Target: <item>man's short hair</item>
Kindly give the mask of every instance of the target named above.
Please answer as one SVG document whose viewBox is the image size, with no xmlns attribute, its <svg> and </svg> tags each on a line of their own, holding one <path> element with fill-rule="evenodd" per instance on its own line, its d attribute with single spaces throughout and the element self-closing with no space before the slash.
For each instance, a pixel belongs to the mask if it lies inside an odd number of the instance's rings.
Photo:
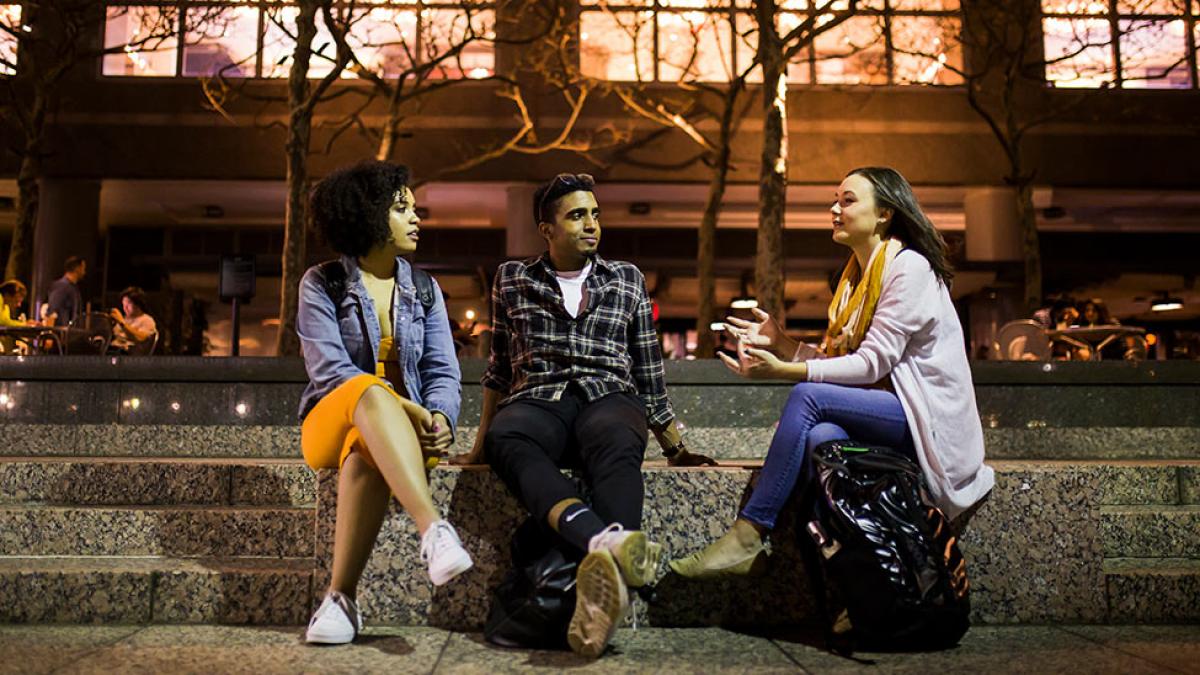
<svg viewBox="0 0 1200 675">
<path fill-rule="evenodd" d="M 552 179 L 539 187 L 533 195 L 533 214 L 536 225 L 542 222 L 553 223 L 558 200 L 571 193 L 580 191 L 594 192 L 595 180 L 590 174 L 580 174 L 560 173 Z"/>
<path fill-rule="evenodd" d="M 136 286 L 131 286 L 124 289 L 119 296 L 123 299 L 128 297 L 132 304 L 144 313 L 148 313 L 148 308 L 144 290 Z"/>
<path fill-rule="evenodd" d="M 64 273 L 75 272 L 86 263 L 86 259 L 80 256 L 70 256 L 65 260 L 63 269 Z"/>
</svg>

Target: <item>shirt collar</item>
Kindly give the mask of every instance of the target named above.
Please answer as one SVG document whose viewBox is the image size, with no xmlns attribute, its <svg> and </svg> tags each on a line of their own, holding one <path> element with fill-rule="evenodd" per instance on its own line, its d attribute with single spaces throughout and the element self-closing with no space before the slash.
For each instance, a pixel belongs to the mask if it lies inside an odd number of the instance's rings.
<svg viewBox="0 0 1200 675">
<path fill-rule="evenodd" d="M 551 262 L 549 252 L 545 251 L 535 259 L 534 265 L 540 265 L 548 276 L 553 277 L 555 271 Z M 600 271 L 607 273 L 612 271 L 610 264 L 597 253 L 590 259 L 593 266 L 591 276 Z"/>
</svg>

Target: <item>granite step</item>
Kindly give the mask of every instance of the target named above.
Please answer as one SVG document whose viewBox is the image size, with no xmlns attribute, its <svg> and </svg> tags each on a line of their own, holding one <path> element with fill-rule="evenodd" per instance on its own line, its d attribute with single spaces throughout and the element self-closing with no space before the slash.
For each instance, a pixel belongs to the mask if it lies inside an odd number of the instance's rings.
<svg viewBox="0 0 1200 675">
<path fill-rule="evenodd" d="M 32 457 L 160 457 L 300 459 L 299 425 L 89 424 L 35 424 L 10 422 L 0 424 L 9 455 Z M 1038 427 L 984 428 L 988 458 L 999 460 L 1127 460 L 1200 459 L 1200 427 Z M 775 419 L 753 426 L 709 426 L 689 425 L 684 435 L 691 450 L 720 459 L 761 459 L 765 456 L 774 432 Z M 465 452 L 473 445 L 477 427 L 466 424 L 459 426 L 453 453 Z M 646 452 L 649 458 L 659 457 L 658 445 L 652 440 Z"/>
<path fill-rule="evenodd" d="M 176 458 L 72 458 L 0 457 L 0 504 L 38 503 L 68 505 L 212 505 L 315 506 L 316 475 L 299 460 L 235 460 Z"/>
<path fill-rule="evenodd" d="M 185 557 L 230 556 L 301 557 L 312 556 L 314 509 L 308 508 L 244 506 L 147 506 L 135 507 L 9 505 L 0 507 L 0 555 L 86 555 L 109 556 L 162 555 Z"/>
<path fill-rule="evenodd" d="M 1104 553 L 1106 558 L 1200 558 L 1200 505 L 1194 504 L 1178 505 L 1138 505 L 1104 506 L 1100 508 L 1100 522 L 1104 546 Z"/>
<path fill-rule="evenodd" d="M 1200 557 L 1147 559 L 1141 558 L 1114 558 L 1105 560 L 1103 567 L 1110 607 L 1108 623 L 1147 623 L 1200 622 Z"/>
<path fill-rule="evenodd" d="M 0 557 L 0 623 L 224 623 L 270 625 L 292 625 L 307 622 L 314 562 L 311 558 L 209 558 L 60 556 L 42 557 Z"/>
</svg>

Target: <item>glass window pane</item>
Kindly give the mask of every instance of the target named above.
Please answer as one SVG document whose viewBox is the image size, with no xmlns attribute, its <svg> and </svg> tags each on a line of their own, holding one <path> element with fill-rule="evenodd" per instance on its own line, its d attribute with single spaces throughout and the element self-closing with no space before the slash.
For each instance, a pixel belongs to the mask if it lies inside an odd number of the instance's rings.
<svg viewBox="0 0 1200 675">
<path fill-rule="evenodd" d="M 1101 0 L 1042 0 L 1041 5 L 1044 14 L 1096 15 L 1106 15 L 1109 10 L 1108 2 Z"/>
<path fill-rule="evenodd" d="M 361 64 L 385 78 L 394 78 L 410 68 L 417 54 L 418 16 L 415 8 L 401 9 L 375 8 L 357 18 L 351 26 L 348 40 Z"/>
<path fill-rule="evenodd" d="M 892 32 L 894 79 L 897 84 L 927 84 L 950 85 L 962 84 L 962 77 L 952 69 L 962 70 L 962 50 L 958 40 L 960 19 L 949 17 L 920 17 L 898 16 L 893 18 L 891 26 Z"/>
<path fill-rule="evenodd" d="M 0 28 L 0 75 L 14 75 L 17 62 L 18 40 L 6 30 Z M 21 5 L 0 5 L 0 23 L 6 28 L 15 32 L 21 29 Z"/>
<path fill-rule="evenodd" d="M 104 55 L 101 73 L 107 76 L 176 76 L 178 11 L 170 7 L 134 6 L 130 7 L 108 7 L 105 28 L 105 48 L 121 47 L 121 53 Z"/>
<path fill-rule="evenodd" d="M 300 10 L 295 7 L 271 7 L 264 12 L 264 30 L 262 64 L 262 77 L 288 78 L 296 42 L 296 18 Z M 317 12 L 317 32 L 311 43 L 313 54 L 310 60 L 308 78 L 321 78 L 333 71 L 333 59 L 336 53 L 336 46 L 331 35 L 324 23 L 322 12 Z M 340 77 L 347 78 L 356 77 L 351 73 L 345 70 Z"/>
<path fill-rule="evenodd" d="M 494 43 L 490 41 L 494 36 L 495 17 L 492 10 L 474 10 L 468 13 L 460 9 L 425 9 L 420 14 L 421 24 L 422 60 L 426 62 L 439 62 L 429 77 L 451 79 L 466 78 L 479 79 L 491 76 L 494 72 L 495 64 Z M 465 45 L 453 58 L 441 58 L 459 45 Z"/>
<path fill-rule="evenodd" d="M 186 16 L 183 75 L 191 77 L 221 75 L 225 77 L 251 77 L 255 75 L 259 13 L 256 7 L 190 7 Z"/>
<path fill-rule="evenodd" d="M 1182 16 L 1186 11 L 1187 0 L 1118 0 L 1117 4 L 1118 14 L 1144 15 L 1149 14 Z"/>
<path fill-rule="evenodd" d="M 726 9 L 730 7 L 730 0 L 659 0 L 660 7 L 694 9 Z M 614 2 L 609 4 L 618 4 Z"/>
<path fill-rule="evenodd" d="M 788 65 L 787 76 L 789 83 L 808 84 L 812 83 L 812 68 L 810 63 L 811 53 L 811 46 L 800 50 Z M 807 19 L 807 15 L 798 13 L 780 13 L 777 17 L 777 29 L 782 37 L 788 34 Z M 751 54 L 751 59 L 755 55 Z"/>
<path fill-rule="evenodd" d="M 1168 21 L 1135 21 L 1121 20 L 1120 25 L 1120 45 L 1123 88 L 1189 88 L 1191 83 L 1188 71 L 1185 25 L 1182 20 Z"/>
<path fill-rule="evenodd" d="M 781 0 L 778 4 L 779 9 L 790 10 L 814 10 L 835 11 L 847 9 L 849 5 L 848 0 Z M 885 0 L 858 0 L 857 9 L 884 10 Z"/>
<path fill-rule="evenodd" d="M 580 49 L 581 69 L 586 76 L 613 81 L 654 81 L 653 24 L 654 14 L 650 12 L 625 12 L 587 11 L 580 14 Z"/>
<path fill-rule="evenodd" d="M 1071 19 L 1047 18 L 1043 20 L 1044 48 L 1046 63 L 1046 80 L 1058 87 L 1099 87 L 1114 80 L 1113 53 L 1110 44 L 1110 24 L 1105 19 Z"/>
<path fill-rule="evenodd" d="M 694 11 L 681 13 L 661 12 L 658 17 L 660 60 L 660 79 L 664 81 L 729 81 L 732 71 L 732 34 L 727 14 Z"/>
<path fill-rule="evenodd" d="M 737 59 L 737 67 L 739 74 L 743 73 L 754 60 L 757 52 L 758 37 L 756 23 L 753 17 L 746 13 L 737 13 L 736 20 L 735 48 Z M 762 66 L 755 66 L 747 77 L 747 83 L 758 84 L 762 83 Z"/>
<path fill-rule="evenodd" d="M 958 0 L 891 0 L 891 6 L 893 10 L 902 11 L 956 11 L 960 9 L 960 4 Z"/>
<path fill-rule="evenodd" d="M 818 35 L 814 41 L 816 65 L 817 82 L 823 84 L 888 84 L 882 16 L 853 17 L 837 26 Z"/>
</svg>

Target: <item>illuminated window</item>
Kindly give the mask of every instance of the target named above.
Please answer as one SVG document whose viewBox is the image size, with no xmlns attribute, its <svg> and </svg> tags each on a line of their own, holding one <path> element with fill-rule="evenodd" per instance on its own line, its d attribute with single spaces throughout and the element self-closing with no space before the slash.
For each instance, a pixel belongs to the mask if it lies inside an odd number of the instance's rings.
<svg viewBox="0 0 1200 675">
<path fill-rule="evenodd" d="M 1109 86 L 1128 88 L 1194 88 L 1196 84 L 1196 55 L 1200 7 L 1188 0 L 1098 0 L 1090 2 L 1075 0 L 1042 0 L 1046 80 L 1056 87 L 1091 88 Z"/>
<path fill-rule="evenodd" d="M 17 63 L 18 41 L 14 34 L 22 29 L 21 18 L 22 14 L 20 5 L 0 5 L 0 75 L 15 75 Z"/>
<path fill-rule="evenodd" d="M 756 23 L 749 0 L 630 0 L 616 1 L 582 0 L 580 23 L 581 67 L 585 75 L 615 81 L 727 81 L 753 63 L 757 47 Z M 857 15 L 820 34 L 788 64 L 787 77 L 791 83 L 846 84 L 961 84 L 961 79 L 948 66 L 961 68 L 961 54 L 956 38 L 960 24 L 958 0 L 859 0 Z M 781 35 L 814 18 L 814 9 L 843 9 L 847 3 L 818 0 L 781 0 L 777 21 Z M 750 82 L 761 82 L 761 67 L 747 75 Z M 817 22 L 830 21 L 832 14 L 816 15 Z"/>
<path fill-rule="evenodd" d="M 122 53 L 104 57 L 103 74 L 120 76 L 207 76 L 285 78 L 289 74 L 296 36 L 295 19 L 299 11 L 294 3 L 275 0 L 187 0 L 156 5 L 126 5 L 114 3 L 109 7 L 105 38 L 108 46 L 123 46 Z M 455 1 L 432 2 L 375 0 L 334 6 L 335 20 L 348 24 L 347 41 L 361 65 L 386 78 L 395 78 L 416 64 L 430 64 L 428 78 L 482 78 L 494 75 L 494 12 L 490 3 Z M 336 48 L 322 13 L 318 13 L 309 77 L 321 78 L 332 71 Z M 178 44 L 179 14 L 183 11 L 182 44 Z M 341 75 L 347 78 L 357 77 L 352 67 Z M 158 39 L 144 39 L 152 31 Z"/>
</svg>

